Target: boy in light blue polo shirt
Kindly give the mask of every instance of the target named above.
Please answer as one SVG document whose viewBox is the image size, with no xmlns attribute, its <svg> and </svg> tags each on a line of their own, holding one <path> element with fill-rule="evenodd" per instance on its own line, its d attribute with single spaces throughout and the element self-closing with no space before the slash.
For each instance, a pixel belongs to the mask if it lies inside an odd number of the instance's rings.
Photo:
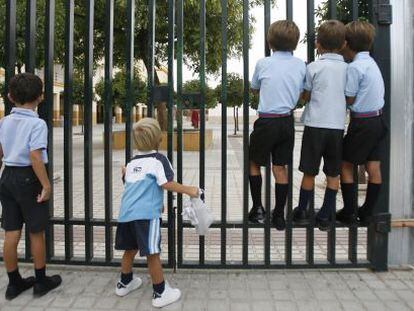
<svg viewBox="0 0 414 311">
<path fill-rule="evenodd" d="M 341 179 L 341 185 L 344 204 L 344 208 L 337 213 L 337 219 L 345 224 L 349 224 L 355 221 L 357 217 L 362 224 L 367 224 L 377 201 L 382 184 L 381 171 L 381 160 L 385 150 L 385 140 L 388 130 L 382 115 L 382 111 L 384 104 L 384 95 L 385 91 L 383 78 L 379 67 L 369 53 L 375 37 L 375 28 L 369 22 L 355 21 L 346 25 L 346 37 L 348 45 L 345 51 L 346 57 L 353 61 L 348 68 L 346 90 L 347 103 L 351 112 L 351 121 L 344 139 L 344 149 Z M 356 195 L 353 176 L 353 165 L 365 165 L 369 178 L 365 203 L 357 210 L 357 202 L 353 199 Z"/>
<path fill-rule="evenodd" d="M 14 299 L 24 291 L 33 286 L 33 293 L 35 297 L 42 296 L 60 285 L 62 281 L 60 275 L 46 276 L 46 265 L 44 232 L 48 224 L 49 214 L 48 203 L 51 193 L 51 187 L 45 165 L 48 161 L 47 153 L 48 131 L 46 123 L 36 113 L 37 106 L 43 101 L 43 84 L 40 78 L 32 74 L 24 73 L 16 76 L 10 80 L 8 98 L 15 105 L 10 114 L 0 121 L 0 168 L 3 161 L 5 165 L 0 181 L 0 199 L 2 207 L 2 227 L 5 231 L 4 250 L 4 263 L 9 279 L 5 295 L 8 300 Z M 22 278 L 18 270 L 17 249 L 20 239 L 23 222 L 29 232 L 31 247 L 36 277 Z"/>
<path fill-rule="evenodd" d="M 171 288 L 164 279 L 160 257 L 161 247 L 161 217 L 163 206 L 163 190 L 187 194 L 192 197 L 198 197 L 199 188 L 181 185 L 173 181 L 174 175 L 170 162 L 165 156 L 157 152 L 162 136 L 161 130 L 157 120 L 150 118 L 144 118 L 134 125 L 133 133 L 136 146 L 139 154 L 129 162 L 124 172 L 125 189 L 122 198 L 116 233 L 115 249 L 124 251 L 121 266 L 121 276 L 116 286 L 115 291 L 118 296 L 125 296 L 142 285 L 142 279 L 133 276 L 132 269 L 135 256 L 140 250 L 140 256 L 147 256 L 147 263 L 153 286 L 153 294 L 152 305 L 158 308 L 163 307 L 179 300 L 181 293 L 179 289 Z"/>
<path fill-rule="evenodd" d="M 299 30 L 295 23 L 283 20 L 275 22 L 270 26 L 267 38 L 269 46 L 273 52 L 272 56 L 261 59 L 257 62 L 252 81 L 252 89 L 260 93 L 260 97 L 258 110 L 259 118 L 254 125 L 254 129 L 250 137 L 249 153 L 250 157 L 250 184 L 253 206 L 249 214 L 249 220 L 254 223 L 265 223 L 265 212 L 261 199 L 261 192 L 262 180 L 260 167 L 267 165 L 271 156 L 273 173 L 276 181 L 275 188 L 276 204 L 272 217 L 272 224 L 279 230 L 285 230 L 284 210 L 288 192 L 288 178 L 286 166 L 292 161 L 294 142 L 294 120 L 291 112 L 295 107 L 302 92 L 306 70 L 306 66 L 303 61 L 293 56 L 293 52 L 296 48 L 300 34 Z"/>
<path fill-rule="evenodd" d="M 304 100 L 308 102 L 303 115 L 303 121 L 305 125 L 302 144 L 300 165 L 299 169 L 304 173 L 301 186 L 299 204 L 293 211 L 293 220 L 298 223 L 306 224 L 309 220 L 309 203 L 314 190 L 314 180 L 319 171 L 321 160 L 324 160 L 323 170 L 327 178 L 327 185 L 323 204 L 316 216 L 316 224 L 320 230 L 327 231 L 331 228 L 332 222 L 336 207 L 336 197 L 339 186 L 339 177 L 341 168 L 343 132 L 345 125 L 346 112 L 345 91 L 347 65 L 339 52 L 345 47 L 345 27 L 340 21 L 332 20 L 323 23 L 318 29 L 317 44 L 318 51 L 321 56 L 318 60 L 308 65 L 305 85 Z"/>
</svg>

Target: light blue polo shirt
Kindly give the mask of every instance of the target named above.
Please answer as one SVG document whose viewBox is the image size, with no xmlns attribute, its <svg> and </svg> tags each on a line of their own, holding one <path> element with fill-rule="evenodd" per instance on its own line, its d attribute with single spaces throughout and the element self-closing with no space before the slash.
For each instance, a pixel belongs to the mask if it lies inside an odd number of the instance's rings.
<svg viewBox="0 0 414 311">
<path fill-rule="evenodd" d="M 345 126 L 346 112 L 346 104 L 345 93 L 347 66 L 342 55 L 334 53 L 325 53 L 317 60 L 307 66 L 306 80 L 304 89 L 312 93 L 310 102 L 306 104 L 304 112 L 302 116 L 302 120 L 306 126 L 319 128 L 343 130 Z"/>
<path fill-rule="evenodd" d="M 174 172 L 168 159 L 163 155 L 155 151 L 147 153 L 141 153 L 132 159 L 126 168 L 125 179 L 125 188 L 122 197 L 120 211 L 118 219 L 119 222 L 128 222 L 136 220 L 148 220 L 160 218 L 162 213 L 164 193 L 161 186 L 174 180 Z"/>
<path fill-rule="evenodd" d="M 303 88 L 306 71 L 306 65 L 301 59 L 294 57 L 291 52 L 280 52 L 276 51 L 270 56 L 259 60 L 256 65 L 251 84 L 252 89 L 260 90 L 258 113 L 284 114 L 291 112 L 295 107 L 298 101 Z"/>
<path fill-rule="evenodd" d="M 42 158 L 44 163 L 48 162 L 47 150 L 48 138 L 48 129 L 44 120 L 40 119 L 37 113 L 33 110 L 22 108 L 13 108 L 9 115 L 0 120 L 0 143 L 4 154 L 3 161 L 6 166 L 12 166 L 23 167 L 32 165 L 30 158 L 30 152 L 36 150 L 42 150 Z"/>
<path fill-rule="evenodd" d="M 351 111 L 359 113 L 377 111 L 383 108 L 384 104 L 384 96 L 385 90 L 384 81 L 380 70 L 374 59 L 370 56 L 369 52 L 360 52 L 355 57 L 352 63 L 349 64 L 347 75 L 346 96 L 351 97 L 356 97 L 354 104 L 349 106 Z"/>
</svg>

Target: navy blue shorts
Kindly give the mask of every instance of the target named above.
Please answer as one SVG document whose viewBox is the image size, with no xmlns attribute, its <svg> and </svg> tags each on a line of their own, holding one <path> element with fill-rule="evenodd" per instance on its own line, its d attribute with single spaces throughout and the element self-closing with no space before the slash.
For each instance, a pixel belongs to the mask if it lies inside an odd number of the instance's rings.
<svg viewBox="0 0 414 311">
<path fill-rule="evenodd" d="M 161 253 L 161 219 L 153 219 L 151 220 L 139 220 L 123 223 L 118 223 L 116 233 L 115 250 L 140 250 L 140 256 L 147 256 Z"/>
</svg>

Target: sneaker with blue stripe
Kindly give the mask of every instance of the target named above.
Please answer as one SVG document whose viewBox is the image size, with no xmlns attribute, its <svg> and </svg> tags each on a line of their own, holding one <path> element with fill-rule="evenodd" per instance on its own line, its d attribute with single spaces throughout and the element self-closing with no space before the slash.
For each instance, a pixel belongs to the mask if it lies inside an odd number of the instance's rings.
<svg viewBox="0 0 414 311">
<path fill-rule="evenodd" d="M 181 292 L 179 289 L 175 288 L 171 288 L 167 282 L 165 282 L 165 288 L 163 293 L 161 294 L 154 292 L 152 302 L 152 306 L 156 308 L 161 308 L 171 304 L 179 300 L 181 296 Z"/>
</svg>

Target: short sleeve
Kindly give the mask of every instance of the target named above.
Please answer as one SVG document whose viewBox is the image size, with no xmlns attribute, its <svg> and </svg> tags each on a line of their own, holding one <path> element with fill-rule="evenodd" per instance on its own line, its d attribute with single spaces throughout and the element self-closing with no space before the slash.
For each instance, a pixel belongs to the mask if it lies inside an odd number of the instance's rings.
<svg viewBox="0 0 414 311">
<path fill-rule="evenodd" d="M 254 73 L 252 78 L 251 87 L 253 89 L 259 90 L 260 88 L 260 76 L 259 78 L 260 72 L 260 62 L 261 61 L 257 62 Z"/>
<path fill-rule="evenodd" d="M 42 122 L 38 122 L 35 127 L 34 127 L 30 136 L 29 145 L 30 151 L 38 150 L 41 149 L 45 149 L 47 148 L 48 140 L 48 131 L 46 123 L 42 120 L 40 121 Z"/>
<path fill-rule="evenodd" d="M 362 76 L 359 70 L 353 66 L 350 65 L 347 70 L 347 77 L 346 82 L 345 95 L 349 97 L 355 97 L 359 91 L 359 87 Z"/>
<path fill-rule="evenodd" d="M 170 161 L 164 156 L 160 154 L 156 157 L 158 161 L 158 164 L 155 169 L 154 175 L 155 175 L 157 182 L 158 185 L 161 186 L 165 184 L 174 180 L 174 172 L 171 165 Z"/>
<path fill-rule="evenodd" d="M 307 91 L 311 91 L 313 87 L 313 75 L 311 71 L 311 69 L 308 64 L 305 76 L 304 89 Z"/>
</svg>

